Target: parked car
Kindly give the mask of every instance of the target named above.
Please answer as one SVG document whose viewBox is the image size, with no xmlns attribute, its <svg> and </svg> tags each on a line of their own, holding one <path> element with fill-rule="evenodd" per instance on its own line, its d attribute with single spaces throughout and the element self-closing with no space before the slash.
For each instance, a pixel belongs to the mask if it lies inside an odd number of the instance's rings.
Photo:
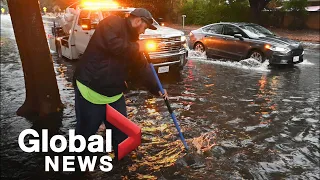
<svg viewBox="0 0 320 180">
<path fill-rule="evenodd" d="M 267 29 L 259 25 L 251 23 L 233 23 L 230 22 L 226 23 L 217 23 L 211 24 L 190 32 L 190 37 L 189 46 L 197 51 L 205 52 L 208 57 L 217 57 L 235 60 L 240 60 L 248 58 L 252 58 L 257 60 L 261 63 L 268 59 L 270 64 L 294 64 L 303 62 L 304 50 L 300 42 L 294 41 L 286 38 L 280 37 L 276 35 Z"/>
</svg>

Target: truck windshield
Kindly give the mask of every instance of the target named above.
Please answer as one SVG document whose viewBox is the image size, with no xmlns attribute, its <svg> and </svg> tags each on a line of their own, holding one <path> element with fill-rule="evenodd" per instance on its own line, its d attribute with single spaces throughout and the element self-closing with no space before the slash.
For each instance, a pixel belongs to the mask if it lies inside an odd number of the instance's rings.
<svg viewBox="0 0 320 180">
<path fill-rule="evenodd" d="M 123 18 L 128 17 L 130 15 L 130 11 L 102 11 L 103 18 L 105 18 L 111 15 L 114 15 L 119 16 Z M 159 25 L 153 18 L 153 25 L 157 26 L 158 25 Z"/>
</svg>

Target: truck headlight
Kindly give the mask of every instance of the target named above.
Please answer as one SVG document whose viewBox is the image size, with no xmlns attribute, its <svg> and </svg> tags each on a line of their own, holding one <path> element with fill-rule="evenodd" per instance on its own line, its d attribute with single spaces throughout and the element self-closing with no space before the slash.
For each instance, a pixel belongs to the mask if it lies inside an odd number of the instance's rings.
<svg viewBox="0 0 320 180">
<path fill-rule="evenodd" d="M 148 41 L 146 44 L 146 48 L 148 52 L 156 51 L 157 47 L 157 44 L 153 41 Z"/>
<path fill-rule="evenodd" d="M 183 46 L 186 50 L 188 47 L 187 43 L 184 43 Z"/>
<path fill-rule="evenodd" d="M 186 40 L 186 36 L 181 36 L 181 42 L 185 42 Z"/>
<path fill-rule="evenodd" d="M 283 47 L 274 46 L 270 45 L 266 44 L 268 45 L 265 45 L 265 48 L 273 51 L 284 53 L 286 54 L 287 53 L 291 50 L 290 49 Z"/>
</svg>

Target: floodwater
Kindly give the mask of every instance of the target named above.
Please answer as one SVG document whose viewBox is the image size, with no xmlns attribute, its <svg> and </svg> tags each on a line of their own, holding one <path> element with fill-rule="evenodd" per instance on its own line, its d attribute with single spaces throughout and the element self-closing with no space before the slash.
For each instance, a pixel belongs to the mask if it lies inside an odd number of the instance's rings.
<svg viewBox="0 0 320 180">
<path fill-rule="evenodd" d="M 15 112 L 24 102 L 25 94 L 23 73 L 9 15 L 1 17 L 1 178 L 39 179 L 196 179 L 320 179 L 319 156 L 319 115 L 320 111 L 319 94 L 320 87 L 319 76 L 319 44 L 305 43 L 305 62 L 291 67 L 269 67 L 267 62 L 260 64 L 250 59 L 239 62 L 233 62 L 221 60 L 213 60 L 191 51 L 188 63 L 180 75 L 161 75 L 161 79 L 170 96 L 170 101 L 190 148 L 189 152 L 185 151 L 164 103 L 161 98 L 152 96 L 142 87 L 133 84 L 125 95 L 129 118 L 142 128 L 142 143 L 140 147 L 114 168 L 113 173 L 106 173 L 99 170 L 82 174 L 62 172 L 44 172 L 44 153 L 25 153 L 19 148 L 18 137 L 21 131 L 28 128 L 39 129 L 46 127 L 54 134 L 61 134 L 67 137 L 69 129 L 75 128 L 74 95 L 71 81 L 74 68 L 76 62 L 69 61 L 59 58 L 53 53 L 54 66 L 62 101 L 65 107 L 62 115 L 42 123 L 16 116 Z M 44 22 L 46 31 L 50 30 L 51 22 Z"/>
</svg>

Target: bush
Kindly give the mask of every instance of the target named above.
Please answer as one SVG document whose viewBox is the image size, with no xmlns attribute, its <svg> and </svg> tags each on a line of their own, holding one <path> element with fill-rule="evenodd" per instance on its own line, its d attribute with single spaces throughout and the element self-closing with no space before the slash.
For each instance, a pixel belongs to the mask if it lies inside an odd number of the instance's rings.
<svg viewBox="0 0 320 180">
<path fill-rule="evenodd" d="M 289 14 L 293 16 L 293 20 L 291 24 L 289 26 L 290 29 L 301 29 L 305 28 L 305 23 L 308 13 L 305 8 L 308 4 L 307 0 L 291 0 L 287 2 L 285 2 L 284 6 L 285 10 L 287 10 Z"/>
<path fill-rule="evenodd" d="M 236 3 L 236 2 L 232 4 L 221 3 L 220 4 L 218 0 L 212 0 L 208 1 L 197 1 L 197 3 L 193 2 L 194 1 L 189 1 L 185 3 L 181 10 L 181 13 L 187 15 L 186 22 L 186 24 L 191 24 L 202 25 L 219 22 L 223 21 L 226 22 L 231 22 L 248 21 L 250 12 L 249 6 L 245 3 Z"/>
<path fill-rule="evenodd" d="M 285 12 L 281 10 L 274 10 L 270 11 L 263 11 L 261 14 L 261 25 L 268 27 L 274 27 L 281 28 L 283 27 Z"/>
</svg>

